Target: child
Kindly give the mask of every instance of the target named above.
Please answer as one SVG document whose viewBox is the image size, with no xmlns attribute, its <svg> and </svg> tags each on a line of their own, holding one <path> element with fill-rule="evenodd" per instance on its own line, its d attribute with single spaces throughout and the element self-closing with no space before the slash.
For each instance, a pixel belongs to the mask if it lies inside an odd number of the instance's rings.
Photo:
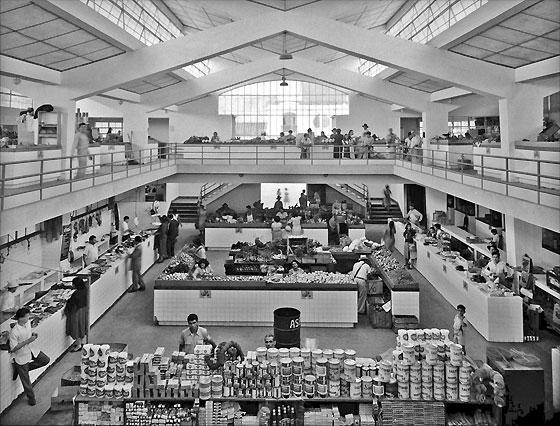
<svg viewBox="0 0 560 426">
<path fill-rule="evenodd" d="M 465 315 L 466 311 L 466 307 L 462 304 L 458 304 L 456 309 L 457 313 L 454 318 L 453 329 L 454 335 L 453 337 L 454 343 L 461 345 L 463 348 L 463 353 L 466 354 L 465 344 L 464 329 L 467 325 Z"/>
</svg>

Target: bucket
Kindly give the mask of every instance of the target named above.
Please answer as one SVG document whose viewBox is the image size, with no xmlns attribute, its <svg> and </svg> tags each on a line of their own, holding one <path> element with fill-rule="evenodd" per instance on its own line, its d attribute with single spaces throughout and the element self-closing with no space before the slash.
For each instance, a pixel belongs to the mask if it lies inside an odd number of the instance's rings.
<svg viewBox="0 0 560 426">
<path fill-rule="evenodd" d="M 356 379 L 356 363 L 354 360 L 350 359 L 345 359 L 344 362 L 344 374 L 346 378 L 346 380 L 350 382 Z"/>
<path fill-rule="evenodd" d="M 362 381 L 360 378 L 356 378 L 356 379 L 350 382 L 350 398 L 354 399 L 358 399 L 362 397 Z"/>
<path fill-rule="evenodd" d="M 455 401 L 459 399 L 458 387 L 457 383 L 447 383 L 446 388 L 446 399 L 451 401 Z"/>
<path fill-rule="evenodd" d="M 437 348 L 437 352 L 438 360 L 443 362 L 444 361 L 446 360 L 445 348 L 445 344 L 443 342 L 439 341 L 436 344 Z"/>
<path fill-rule="evenodd" d="M 330 359 L 334 357 L 334 351 L 330 349 L 323 349 L 323 357 Z"/>
<path fill-rule="evenodd" d="M 416 341 L 417 343 L 417 330 L 415 329 L 410 329 L 412 330 L 407 330 L 408 338 L 409 343 L 415 344 Z"/>
<path fill-rule="evenodd" d="M 317 359 L 318 359 L 323 357 L 323 353 L 321 349 L 316 349 L 311 351 L 312 366 L 314 366 Z"/>
<path fill-rule="evenodd" d="M 459 386 L 459 398 L 461 402 L 470 402 L 471 387 L 469 382 L 469 384 L 460 383 Z"/>
<path fill-rule="evenodd" d="M 406 343 L 401 345 L 401 346 L 403 353 L 403 363 L 410 365 L 416 360 L 415 355 L 415 348 L 413 344 L 409 343 Z"/>
<path fill-rule="evenodd" d="M 300 357 L 300 349 L 297 347 L 293 347 L 289 348 L 289 354 L 290 358 L 294 359 L 292 358 Z"/>
<path fill-rule="evenodd" d="M 450 359 L 451 363 L 455 366 L 462 366 L 463 356 L 463 351 L 462 346 L 458 344 L 454 343 L 450 344 Z"/>
<path fill-rule="evenodd" d="M 440 340 L 444 341 L 448 341 L 449 339 L 449 335 L 450 331 L 447 329 L 441 329 L 440 331 L 441 335 Z"/>
<path fill-rule="evenodd" d="M 417 332 L 417 338 L 419 342 L 424 342 L 425 340 L 425 334 L 423 329 L 418 329 Z"/>
<path fill-rule="evenodd" d="M 410 375 L 409 366 L 400 361 L 398 361 L 396 367 L 396 375 L 398 382 L 404 382 L 408 383 L 410 379 Z"/>
<path fill-rule="evenodd" d="M 424 337 L 425 341 L 432 341 L 432 333 L 431 329 L 423 329 Z"/>
<path fill-rule="evenodd" d="M 328 360 L 328 376 L 329 380 L 340 380 L 340 360 L 335 358 Z"/>
<path fill-rule="evenodd" d="M 426 383 L 431 383 L 433 380 L 433 367 L 425 361 L 423 361 L 421 365 L 421 382 Z"/>
<path fill-rule="evenodd" d="M 440 382 L 434 382 L 433 387 L 433 396 L 435 400 L 441 401 L 445 399 L 445 386 L 444 382 L 438 383 Z"/>
<path fill-rule="evenodd" d="M 398 335 L 397 342 L 398 346 L 402 346 L 403 344 L 408 342 L 408 335 L 407 330 L 403 329 L 399 329 L 398 331 Z"/>
<path fill-rule="evenodd" d="M 410 377 L 410 382 L 415 383 L 421 383 L 422 374 L 421 373 L 421 363 L 417 361 L 411 365 L 409 369 L 410 373 L 409 375 Z"/>
<path fill-rule="evenodd" d="M 372 397 L 373 389 L 373 381 L 372 377 L 367 376 L 363 376 L 361 379 L 362 391 L 362 396 L 365 398 L 370 398 Z"/>
<path fill-rule="evenodd" d="M 431 331 L 432 341 L 437 341 L 441 339 L 441 334 L 440 329 L 436 328 L 432 328 Z"/>
<path fill-rule="evenodd" d="M 256 358 L 258 362 L 261 362 L 267 359 L 267 349 L 264 347 L 260 347 L 256 349 Z"/>
<path fill-rule="evenodd" d="M 409 399 L 410 397 L 410 389 L 409 382 L 398 382 L 398 398 L 403 399 Z"/>
<path fill-rule="evenodd" d="M 345 351 L 342 349 L 335 349 L 333 352 L 334 358 L 339 360 L 342 361 L 345 359 Z"/>
<path fill-rule="evenodd" d="M 433 399 L 433 385 L 431 382 L 429 383 L 424 382 L 421 384 L 422 388 L 421 392 L 422 394 L 422 399 L 426 400 L 430 400 Z"/>
<path fill-rule="evenodd" d="M 328 360 L 325 358 L 318 358 L 315 364 L 315 375 L 318 376 L 326 376 L 327 374 L 327 366 Z"/>
<path fill-rule="evenodd" d="M 329 380 L 328 385 L 328 391 L 329 397 L 340 397 L 340 381 L 333 381 Z"/>
<path fill-rule="evenodd" d="M 394 379 L 390 379 L 388 383 L 385 384 L 385 394 L 389 397 L 395 397 L 395 399 L 398 395 L 398 392 L 397 381 Z"/>
<path fill-rule="evenodd" d="M 410 385 L 410 398 L 413 400 L 420 400 L 422 395 L 422 387 L 421 383 L 415 383 L 411 382 Z"/>
<path fill-rule="evenodd" d="M 291 376 L 292 374 L 292 359 L 288 358 L 283 358 L 280 360 L 281 370 L 281 375 L 284 376 Z"/>
<path fill-rule="evenodd" d="M 395 366 L 398 361 L 403 359 L 403 354 L 402 350 L 398 349 L 396 349 L 392 351 L 392 361 Z"/>
<path fill-rule="evenodd" d="M 384 360 L 378 364 L 379 373 L 379 377 L 382 382 L 387 383 L 390 381 L 391 377 L 392 366 L 390 362 L 385 360 Z"/>
<path fill-rule="evenodd" d="M 470 365 L 466 362 L 464 362 L 462 366 L 459 369 L 459 381 L 460 383 L 469 384 L 470 386 L 471 380 L 471 375 L 472 369 Z"/>
<path fill-rule="evenodd" d="M 455 366 L 450 363 L 446 363 L 445 372 L 446 378 L 446 382 L 449 384 L 455 384 L 455 386 L 458 382 L 458 367 Z"/>
<path fill-rule="evenodd" d="M 444 383 L 445 381 L 445 365 L 443 362 L 439 361 L 433 366 L 433 382 L 436 383 Z"/>
<path fill-rule="evenodd" d="M 438 358 L 437 346 L 430 342 L 426 342 L 425 348 L 425 352 L 426 362 L 431 365 L 433 365 L 437 362 Z"/>
<path fill-rule="evenodd" d="M 285 307 L 274 310 L 274 334 L 276 342 L 276 346 L 279 348 L 285 348 L 300 347 L 300 311 L 294 308 L 288 307 Z"/>
</svg>

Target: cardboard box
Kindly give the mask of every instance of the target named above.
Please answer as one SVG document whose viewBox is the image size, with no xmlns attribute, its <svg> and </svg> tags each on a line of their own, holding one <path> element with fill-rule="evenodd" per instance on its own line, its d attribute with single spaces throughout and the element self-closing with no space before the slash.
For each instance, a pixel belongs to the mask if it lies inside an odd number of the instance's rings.
<svg viewBox="0 0 560 426">
<path fill-rule="evenodd" d="M 383 294 L 384 285 L 383 280 L 379 279 L 380 280 L 371 280 L 367 282 L 368 284 L 368 295 L 379 295 Z"/>
</svg>

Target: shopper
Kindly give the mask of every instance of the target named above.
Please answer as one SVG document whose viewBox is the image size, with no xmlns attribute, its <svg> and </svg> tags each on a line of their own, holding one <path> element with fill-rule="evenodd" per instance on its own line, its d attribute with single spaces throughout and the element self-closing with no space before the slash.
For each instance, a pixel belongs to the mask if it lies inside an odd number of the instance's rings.
<svg viewBox="0 0 560 426">
<path fill-rule="evenodd" d="M 337 245 L 340 243 L 339 226 L 336 214 L 332 214 L 328 222 L 328 238 L 329 244 Z"/>
<path fill-rule="evenodd" d="M 15 303 L 15 293 L 19 286 L 18 284 L 8 281 L 6 286 L 6 290 L 2 296 L 1 312 L 6 313 L 14 313 L 18 310 L 18 306 Z"/>
<path fill-rule="evenodd" d="M 207 213 L 206 208 L 204 205 L 200 204 L 197 211 L 198 215 L 196 225 L 195 227 L 198 229 L 200 237 L 204 238 L 205 231 L 206 219 Z"/>
<path fill-rule="evenodd" d="M 75 277 L 72 282 L 72 284 L 75 290 L 66 304 L 63 313 L 66 317 L 66 334 L 70 336 L 75 340 L 70 349 L 71 352 L 77 352 L 81 350 L 89 329 L 88 318 L 88 284 L 80 277 Z"/>
<path fill-rule="evenodd" d="M 265 346 L 267 349 L 274 348 L 276 348 L 276 342 L 275 338 L 273 334 L 268 334 L 264 336 L 264 340 Z"/>
<path fill-rule="evenodd" d="M 386 147 L 389 148 L 389 153 L 394 154 L 396 150 L 396 146 L 398 145 L 399 141 L 399 137 L 394 133 L 392 128 L 388 128 L 388 133 L 385 138 L 386 143 Z"/>
<path fill-rule="evenodd" d="M 466 317 L 465 319 L 466 308 L 463 304 L 458 304 L 456 310 L 457 308 L 457 313 L 454 318 L 453 329 L 453 339 L 454 343 L 461 345 L 463 349 L 463 353 L 466 354 L 466 349 L 464 332 L 464 328 L 467 327 Z"/>
<path fill-rule="evenodd" d="M 282 225 L 279 216 L 275 216 L 271 225 L 271 230 L 272 238 L 271 236 L 272 241 L 281 241 L 282 239 Z"/>
<path fill-rule="evenodd" d="M 276 200 L 273 206 L 273 209 L 275 213 L 276 213 L 284 207 L 283 203 L 281 199 L 281 195 L 277 195 Z"/>
<path fill-rule="evenodd" d="M 158 241 L 158 258 L 157 263 L 161 263 L 169 257 L 167 251 L 167 243 L 169 226 L 169 222 L 167 216 L 160 216 L 160 225 L 157 231 L 156 230 L 156 234 Z"/>
<path fill-rule="evenodd" d="M 75 177 L 78 179 L 84 177 L 86 173 L 87 161 L 89 157 L 89 139 L 87 135 L 87 127 L 86 123 L 80 123 L 78 126 L 78 130 L 74 137 L 72 148 L 72 153 L 77 150 L 78 162 L 78 169 Z"/>
<path fill-rule="evenodd" d="M 409 207 L 408 213 L 404 218 L 416 228 L 418 228 L 420 224 L 423 219 L 423 214 L 418 211 L 415 207 L 412 203 Z"/>
<path fill-rule="evenodd" d="M 305 272 L 300 266 L 299 262 L 295 260 L 294 259 L 291 263 L 291 269 L 290 269 L 288 274 L 291 275 L 301 275 L 305 274 Z"/>
<path fill-rule="evenodd" d="M 242 362 L 246 359 L 240 346 L 237 342 L 233 341 L 228 342 L 221 342 L 215 349 L 215 357 L 214 359 L 209 356 L 205 356 L 205 361 L 208 366 L 211 370 L 215 370 L 221 367 L 223 367 L 226 361 L 231 361 L 235 362 L 238 361 Z"/>
<path fill-rule="evenodd" d="M 416 232 L 410 223 L 406 223 L 403 235 L 405 242 L 404 246 L 404 250 L 405 264 L 408 269 L 412 269 L 416 259 L 415 254 L 416 250 L 415 245 L 415 238 Z"/>
<path fill-rule="evenodd" d="M 341 133 L 341 129 L 333 129 L 333 135 L 330 137 L 333 139 L 334 147 L 333 157 L 336 159 L 342 158 L 343 152 L 343 145 L 344 145 L 343 141 L 344 137 Z"/>
<path fill-rule="evenodd" d="M 366 314 L 366 303 L 368 291 L 367 276 L 373 271 L 370 265 L 366 255 L 360 255 L 359 259 L 353 266 L 352 271 L 349 272 L 349 274 L 357 285 L 358 287 L 358 314 Z"/>
<path fill-rule="evenodd" d="M 123 241 L 123 242 L 128 240 L 130 236 L 129 220 L 129 216 L 124 216 L 123 221 L 121 225 L 121 241 Z"/>
<path fill-rule="evenodd" d="M 301 225 L 301 221 L 302 219 L 300 214 L 299 213 L 295 213 L 291 219 L 287 221 L 291 226 L 292 231 L 292 235 L 297 236 L 302 235 L 303 233 Z"/>
<path fill-rule="evenodd" d="M 385 230 L 382 238 L 385 248 L 392 252 L 394 251 L 395 245 L 395 236 L 396 230 L 395 226 L 394 221 L 390 221 L 387 228 Z"/>
<path fill-rule="evenodd" d="M 131 293 L 138 291 L 145 291 L 146 287 L 145 283 L 144 283 L 141 271 L 142 263 L 142 255 L 143 249 L 141 244 L 143 240 L 141 236 L 136 236 L 134 240 L 135 246 L 133 252 L 127 257 L 131 260 L 132 282 L 132 288 L 127 291 Z"/>
<path fill-rule="evenodd" d="M 246 209 L 244 216 L 244 222 L 249 223 L 254 222 L 254 217 L 252 208 L 249 204 L 248 206 L 247 204 Z"/>
<path fill-rule="evenodd" d="M 499 249 L 500 241 L 501 236 L 498 233 L 497 229 L 494 228 L 490 231 L 492 235 L 490 245 L 487 246 L 488 250 L 495 250 Z"/>
<path fill-rule="evenodd" d="M 174 256 L 175 254 L 175 247 L 179 232 L 179 222 L 175 220 L 173 213 L 168 213 L 167 218 L 168 216 L 168 229 L 167 248 L 167 252 L 169 257 Z"/>
<path fill-rule="evenodd" d="M 180 227 L 182 227 L 182 222 L 176 208 L 175 207 L 172 211 L 173 217 L 179 224 Z"/>
<path fill-rule="evenodd" d="M 306 194 L 306 190 L 304 189 L 301 194 L 299 198 L 299 203 L 300 209 L 304 210 L 307 209 L 308 205 L 308 198 Z"/>
<path fill-rule="evenodd" d="M 198 325 L 198 316 L 192 312 L 187 318 L 188 327 L 182 331 L 179 343 L 179 351 L 185 352 L 187 354 L 193 354 L 195 345 L 206 345 L 210 344 L 212 347 L 212 351 L 216 346 L 216 345 L 208 333 L 206 329 Z"/>
<path fill-rule="evenodd" d="M 200 259 L 197 263 L 195 267 L 195 269 L 193 273 L 193 279 L 198 280 L 200 280 L 204 278 L 213 276 L 214 272 L 208 260 L 206 259 Z"/>
<path fill-rule="evenodd" d="M 217 132 L 213 132 L 213 135 L 210 141 L 210 143 L 217 143 L 221 142 L 221 141 L 220 137 L 219 137 Z"/>
<path fill-rule="evenodd" d="M 36 400 L 29 374 L 30 371 L 43 367 L 50 362 L 50 358 L 41 351 L 35 356 L 36 351 L 30 346 L 38 337 L 37 333 L 32 332 L 30 321 L 30 310 L 25 307 L 18 309 L 15 315 L 16 322 L 10 332 L 9 338 L 11 353 L 12 353 L 14 370 L 13 381 L 19 376 L 30 405 L 36 405 Z"/>
<path fill-rule="evenodd" d="M 196 238 L 193 242 L 193 243 L 190 249 L 189 248 L 189 253 L 195 256 L 197 260 L 203 259 L 207 259 L 207 257 L 205 247 L 201 240 L 202 239 Z"/>
<path fill-rule="evenodd" d="M 391 195 L 392 197 L 392 192 L 390 189 L 389 185 L 385 185 L 385 187 L 383 193 L 384 197 L 383 202 L 384 208 L 388 211 L 390 211 L 391 206 L 392 202 Z"/>
<path fill-rule="evenodd" d="M 85 248 L 83 255 L 83 261 L 85 267 L 97 261 L 99 256 L 97 244 L 97 239 L 95 235 L 91 235 L 88 240 L 88 244 L 87 242 Z"/>
</svg>

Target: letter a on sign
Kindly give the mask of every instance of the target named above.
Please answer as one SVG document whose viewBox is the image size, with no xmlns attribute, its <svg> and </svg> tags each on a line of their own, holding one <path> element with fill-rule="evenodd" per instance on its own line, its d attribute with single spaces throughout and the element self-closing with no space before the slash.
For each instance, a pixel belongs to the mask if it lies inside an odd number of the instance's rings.
<svg viewBox="0 0 560 426">
<path fill-rule="evenodd" d="M 299 318 L 291 320 L 290 325 L 290 329 L 294 328 L 298 328 L 300 324 L 299 323 Z"/>
</svg>

